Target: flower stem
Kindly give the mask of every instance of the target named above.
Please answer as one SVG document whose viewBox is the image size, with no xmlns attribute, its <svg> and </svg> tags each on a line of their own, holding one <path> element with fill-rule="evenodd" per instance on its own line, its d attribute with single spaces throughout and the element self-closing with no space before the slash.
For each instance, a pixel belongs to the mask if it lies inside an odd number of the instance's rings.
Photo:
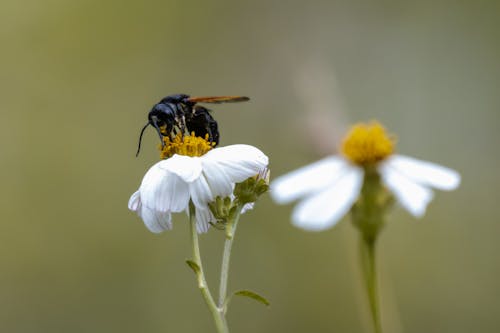
<svg viewBox="0 0 500 333">
<path fill-rule="evenodd" d="M 226 232 L 225 239 L 220 278 L 219 297 L 218 305 L 220 309 L 223 309 L 223 314 L 225 314 L 227 310 L 226 298 L 227 296 L 227 288 L 229 269 L 230 258 L 233 241 L 242 208 L 243 207 L 237 207 L 237 209 L 233 219 L 229 221 L 226 226 Z"/>
<path fill-rule="evenodd" d="M 359 229 L 360 235 L 360 256 L 363 275 L 368 298 L 371 315 L 375 333 L 381 333 L 382 329 L 380 315 L 380 309 L 378 300 L 375 247 L 378 236 L 384 225 L 384 216 L 392 201 L 391 197 L 382 185 L 380 177 L 375 167 L 366 167 L 364 179 L 360 197 L 352 209 L 352 220 L 355 226 Z"/>
<path fill-rule="evenodd" d="M 382 331 L 378 301 L 377 279 L 376 272 L 375 239 L 373 238 L 361 237 L 360 244 L 360 255 L 366 289 L 368 295 L 369 305 L 375 333 L 382 333 Z"/>
<path fill-rule="evenodd" d="M 204 273 L 201 259 L 198 236 L 196 229 L 196 215 L 194 204 L 190 201 L 189 208 L 190 229 L 193 249 L 193 261 L 198 267 L 194 270 L 197 277 L 198 286 L 214 320 L 218 333 L 230 333 L 225 318 L 223 308 L 217 307 L 208 287 Z"/>
</svg>

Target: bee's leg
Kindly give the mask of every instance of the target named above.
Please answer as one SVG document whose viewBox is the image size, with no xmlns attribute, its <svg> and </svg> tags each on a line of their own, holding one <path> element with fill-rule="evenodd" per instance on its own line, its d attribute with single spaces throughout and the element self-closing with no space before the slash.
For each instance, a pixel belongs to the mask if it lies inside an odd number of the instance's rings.
<svg viewBox="0 0 500 333">
<path fill-rule="evenodd" d="M 219 134 L 217 122 L 207 113 L 206 115 L 205 128 L 206 132 L 209 136 L 209 140 L 211 143 L 215 143 L 215 146 L 217 146 L 219 142 Z"/>
<path fill-rule="evenodd" d="M 186 116 L 182 115 L 180 125 L 180 129 L 183 134 L 185 134 L 186 130 L 186 122 L 185 117 Z M 191 134 L 189 133 L 188 133 L 189 135 Z"/>
<path fill-rule="evenodd" d="M 176 126 L 184 136 L 186 129 L 186 125 L 185 116 L 183 115 L 179 115 L 175 117 Z"/>
<path fill-rule="evenodd" d="M 209 141 L 215 145 L 213 146 L 217 146 L 219 142 L 219 136 L 218 125 L 214 118 L 210 114 L 208 109 L 202 108 L 198 111 L 200 111 L 198 115 L 198 119 L 202 119 L 202 120 L 204 131 L 208 136 Z"/>
<path fill-rule="evenodd" d="M 213 134 L 210 128 L 209 124 L 205 124 L 205 130 L 207 135 L 208 133 L 208 138 L 209 142 L 213 142 L 214 141 L 213 138 Z"/>
<path fill-rule="evenodd" d="M 172 129 L 169 133 L 170 140 L 173 141 L 174 139 L 178 134 L 178 128 L 175 126 L 174 125 Z"/>
</svg>

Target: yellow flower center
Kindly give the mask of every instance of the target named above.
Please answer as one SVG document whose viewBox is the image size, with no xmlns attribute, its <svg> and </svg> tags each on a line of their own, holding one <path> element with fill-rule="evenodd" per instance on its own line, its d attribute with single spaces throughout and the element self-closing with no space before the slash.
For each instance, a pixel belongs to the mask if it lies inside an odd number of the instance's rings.
<svg viewBox="0 0 500 333">
<path fill-rule="evenodd" d="M 174 154 L 190 156 L 192 157 L 197 156 L 202 156 L 210 150 L 215 146 L 215 142 L 211 142 L 207 139 L 209 138 L 208 134 L 203 138 L 194 136 L 196 135 L 192 131 L 191 135 L 184 135 L 179 133 L 172 139 L 168 136 L 163 137 L 164 145 L 159 147 L 160 151 L 160 159 L 166 159 L 174 155 Z"/>
<path fill-rule="evenodd" d="M 354 125 L 344 139 L 342 144 L 341 151 L 349 160 L 356 164 L 364 166 L 378 162 L 388 157 L 394 152 L 395 146 L 395 138 L 387 134 L 385 128 L 379 123 L 374 121 L 366 125 L 362 123 Z"/>
</svg>

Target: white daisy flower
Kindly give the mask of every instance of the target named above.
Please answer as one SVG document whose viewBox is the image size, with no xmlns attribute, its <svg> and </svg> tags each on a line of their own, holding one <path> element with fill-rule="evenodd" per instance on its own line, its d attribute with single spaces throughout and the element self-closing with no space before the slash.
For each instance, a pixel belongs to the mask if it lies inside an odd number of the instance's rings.
<svg viewBox="0 0 500 333">
<path fill-rule="evenodd" d="M 174 152 L 172 156 L 153 165 L 145 175 L 139 189 L 131 197 L 128 204 L 129 209 L 136 212 L 143 220 L 147 228 L 155 234 L 172 228 L 171 213 L 189 211 L 189 202 L 192 201 L 196 209 L 197 231 L 200 233 L 209 231 L 209 222 L 214 220 L 207 203 L 213 202 L 217 196 L 226 197 L 232 194 L 235 184 L 243 181 L 258 174 L 268 167 L 268 157 L 262 152 L 253 146 L 240 144 L 211 149 L 207 144 L 199 141 L 203 139 L 192 136 L 186 136 L 183 140 L 165 147 L 162 154 L 169 156 Z M 169 153 L 164 152 L 170 149 Z"/>
<path fill-rule="evenodd" d="M 443 190 L 454 190 L 460 185 L 460 175 L 454 170 L 432 163 L 401 155 L 393 154 L 394 148 L 394 140 L 387 135 L 384 128 L 377 122 L 367 125 L 361 124 L 354 126 L 344 140 L 341 154 L 328 157 L 278 178 L 271 183 L 271 195 L 277 203 L 284 204 L 298 199 L 302 199 L 293 210 L 292 221 L 295 225 L 306 230 L 319 231 L 333 226 L 350 210 L 358 198 L 362 187 L 366 169 L 374 167 L 380 176 L 383 184 L 394 196 L 397 201 L 415 217 L 420 217 L 424 215 L 427 205 L 433 198 L 432 188 Z"/>
</svg>

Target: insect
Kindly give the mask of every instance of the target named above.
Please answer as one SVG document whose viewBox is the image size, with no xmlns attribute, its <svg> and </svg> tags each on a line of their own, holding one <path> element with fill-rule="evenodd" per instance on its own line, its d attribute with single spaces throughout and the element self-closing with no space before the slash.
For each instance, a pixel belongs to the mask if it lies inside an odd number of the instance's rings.
<svg viewBox="0 0 500 333">
<path fill-rule="evenodd" d="M 143 133 L 148 126 L 154 127 L 158 133 L 162 146 L 164 146 L 164 142 L 163 138 L 168 136 L 171 138 L 179 133 L 190 133 L 194 132 L 196 136 L 204 137 L 208 134 L 209 141 L 215 143 L 216 146 L 219 142 L 219 136 L 218 125 L 216 121 L 212 116 L 209 109 L 196 104 L 199 103 L 211 103 L 216 104 L 248 101 L 250 98 L 243 96 L 223 96 L 201 97 L 191 97 L 185 94 L 176 94 L 165 97 L 158 103 L 154 105 L 148 115 L 148 121 L 141 131 L 136 156 L 139 155 Z"/>
</svg>

